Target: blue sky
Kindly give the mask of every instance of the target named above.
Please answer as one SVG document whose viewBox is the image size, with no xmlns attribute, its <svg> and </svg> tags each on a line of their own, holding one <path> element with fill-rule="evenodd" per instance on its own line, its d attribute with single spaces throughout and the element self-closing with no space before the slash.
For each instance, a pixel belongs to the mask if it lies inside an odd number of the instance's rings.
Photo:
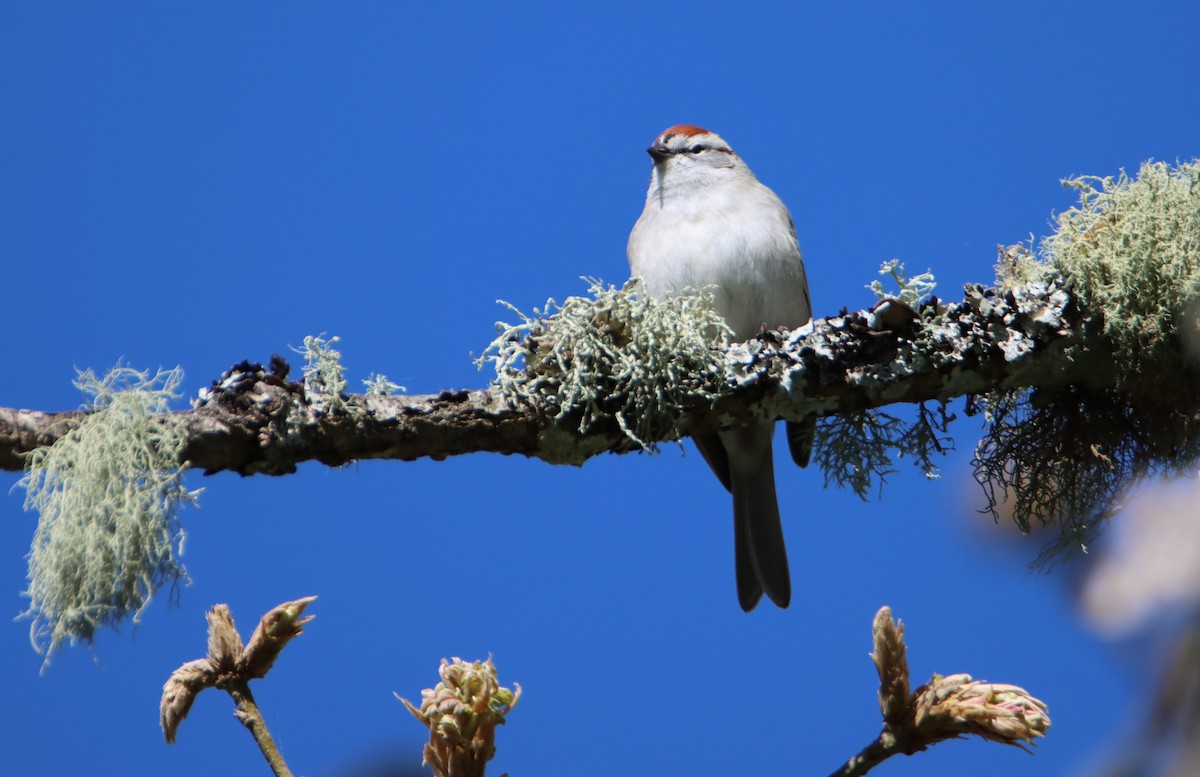
<svg viewBox="0 0 1200 777">
<path fill-rule="evenodd" d="M 75 368 L 183 366 L 191 394 L 242 358 L 264 361 L 315 334 L 337 335 L 353 383 L 379 371 L 416 393 L 486 385 L 470 359 L 490 342 L 503 298 L 525 309 L 586 290 L 581 275 L 624 281 L 626 237 L 641 208 L 650 165 L 643 150 L 664 127 L 687 121 L 719 131 L 790 207 L 805 254 L 816 315 L 867 306 L 878 264 L 893 257 L 936 274 L 943 297 L 991 278 L 997 245 L 1047 234 L 1051 217 L 1074 201 L 1058 180 L 1200 155 L 1196 5 L 1187 3 L 706 3 L 681 4 L 183 4 L 8 3 L 0 12 L 0 248 L 10 332 L 0 406 L 75 409 Z M 202 507 L 184 511 L 191 582 L 173 608 L 163 595 L 140 624 L 59 654 L 43 677 L 24 622 L 0 623 L 0 750 L 11 775 L 267 773 L 226 696 L 204 693 L 169 748 L 156 727 L 159 689 L 173 668 L 204 653 L 204 609 L 227 601 L 244 632 L 276 602 L 316 593 L 315 621 L 255 692 L 295 772 L 354 776 L 377 758 L 418 759 L 422 732 L 391 694 L 417 698 L 443 656 L 494 657 L 504 680 L 521 682 L 526 695 L 499 737 L 495 774 L 826 774 L 878 733 L 869 620 L 886 603 L 907 623 L 914 678 L 955 671 L 1025 686 L 1049 703 L 1055 726 L 1033 756 L 996 745 L 960 741 L 881 766 L 878 774 L 1085 774 L 1133 725 L 1150 672 L 1141 652 L 1091 635 L 1074 608 L 1070 574 L 1029 575 L 1038 544 L 1020 544 L 986 517 L 968 465 L 979 423 L 958 413 L 955 450 L 934 482 L 904 464 L 874 501 L 824 487 L 820 472 L 780 468 L 779 487 L 795 590 L 791 609 L 742 613 L 735 602 L 728 498 L 693 449 L 595 459 L 579 469 L 486 454 L 439 462 L 367 462 L 333 471 L 312 463 L 286 479 L 189 476 Z M 0 611 L 18 615 L 34 518 L 13 491 L 0 501 Z"/>
</svg>

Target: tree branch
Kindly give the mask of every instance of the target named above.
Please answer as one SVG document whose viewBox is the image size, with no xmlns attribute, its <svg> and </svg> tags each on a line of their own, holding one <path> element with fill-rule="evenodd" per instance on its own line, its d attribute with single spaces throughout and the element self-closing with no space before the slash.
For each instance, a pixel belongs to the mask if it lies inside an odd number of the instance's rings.
<svg viewBox="0 0 1200 777">
<path fill-rule="evenodd" d="M 1107 350 L 1087 336 L 1087 325 L 1068 286 L 1056 281 L 1007 292 L 968 285 L 964 301 L 940 305 L 935 299 L 916 311 L 891 301 L 875 309 L 825 318 L 794 332 L 765 331 L 751 341 L 731 346 L 726 355 L 730 391 L 712 403 L 697 401 L 674 425 L 681 435 L 735 426 L 759 415 L 799 419 L 812 412 L 827 414 L 984 393 L 1002 389 L 1061 386 L 1072 382 L 1106 386 L 1114 376 Z M 447 391 L 429 395 L 352 395 L 335 410 L 317 411 L 300 382 L 288 381 L 288 365 L 274 356 L 269 369 L 246 361 L 233 367 L 196 408 L 172 414 L 185 428 L 187 441 L 181 458 L 206 472 L 288 474 L 301 462 L 315 460 L 335 467 L 358 459 L 436 459 L 477 452 L 520 454 L 555 463 L 578 464 L 601 452 L 623 453 L 638 449 L 613 420 L 579 431 L 579 414 L 563 413 L 549 402 L 513 404 L 495 388 Z M 77 427 L 87 411 L 56 413 L 0 408 L 0 469 L 21 470 L 24 454 L 54 441 Z"/>
</svg>

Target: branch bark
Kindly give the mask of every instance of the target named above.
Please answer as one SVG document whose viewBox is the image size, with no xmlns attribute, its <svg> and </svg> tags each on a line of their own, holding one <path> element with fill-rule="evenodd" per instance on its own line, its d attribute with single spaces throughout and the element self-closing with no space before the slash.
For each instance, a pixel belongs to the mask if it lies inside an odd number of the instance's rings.
<svg viewBox="0 0 1200 777">
<path fill-rule="evenodd" d="M 1076 382 L 1100 387 L 1113 381 L 1112 357 L 1099 338 L 1094 337 L 1069 287 L 1057 282 L 1005 292 L 968 285 L 963 301 L 947 304 L 930 301 L 919 312 L 889 301 L 874 309 L 820 319 L 794 333 L 765 331 L 751 341 L 733 346 L 727 352 L 731 389 L 715 403 L 699 402 L 680 418 L 677 428 L 684 435 L 735 426 L 757 416 L 800 419 L 813 412 L 827 414 L 1028 387 L 1050 388 Z M 580 432 L 578 414 L 561 414 L 550 403 L 511 403 L 495 388 L 444 391 L 432 395 L 350 396 L 337 408 L 319 414 L 309 403 L 301 383 L 287 380 L 288 365 L 275 356 L 268 370 L 246 361 L 234 367 L 197 408 L 172 414 L 186 425 L 188 441 L 182 456 L 190 466 L 206 471 L 283 475 L 310 459 L 335 467 L 358 459 L 437 459 L 483 451 L 537 457 L 552 463 L 578 464 L 602 452 L 625 453 L 638 448 L 612 421 Z M 87 411 L 56 413 L 0 408 L 0 469 L 22 470 L 23 455 L 76 429 Z"/>
</svg>

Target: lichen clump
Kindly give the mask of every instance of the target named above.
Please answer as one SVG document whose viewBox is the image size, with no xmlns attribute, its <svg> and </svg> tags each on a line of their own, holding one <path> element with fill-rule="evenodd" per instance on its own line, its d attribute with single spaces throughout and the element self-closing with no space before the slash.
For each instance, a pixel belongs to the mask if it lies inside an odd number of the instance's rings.
<svg viewBox="0 0 1200 777">
<path fill-rule="evenodd" d="M 1200 161 L 1172 166 L 1155 162 L 1144 163 L 1136 177 L 1083 177 L 1063 182 L 1079 192 L 1080 203 L 1059 216 L 1057 232 L 1043 241 L 1038 255 L 1018 245 L 1001 251 L 1001 285 L 1058 273 L 1071 284 L 1092 337 L 1086 350 L 1071 357 L 1091 359 L 1096 377 L 1090 384 L 1007 393 L 979 399 L 989 428 L 976 451 L 976 478 L 984 485 L 993 515 L 1009 514 L 1023 529 L 1057 520 L 1062 532 L 1041 560 L 1051 560 L 1064 549 L 1085 547 L 1116 509 L 1125 490 L 1134 479 L 1153 473 L 1177 474 L 1193 470 L 1200 455 L 1200 274 Z"/>
<path fill-rule="evenodd" d="M 344 396 L 347 386 L 340 352 L 333 347 L 341 338 L 334 336 L 327 339 L 322 336 L 305 336 L 303 347 L 293 350 L 304 355 L 306 362 L 303 368 L 305 395 L 316 413 L 322 414 L 341 411 L 347 402 Z"/>
<path fill-rule="evenodd" d="M 634 278 L 619 289 L 589 278 L 591 297 L 568 297 L 561 305 L 552 300 L 529 316 L 504 302 L 521 320 L 519 324 L 497 323 L 498 336 L 476 362 L 480 366 L 491 361 L 496 371 L 495 383 L 509 401 L 533 403 L 550 409 L 556 421 L 578 418 L 578 430 L 584 432 L 599 424 L 615 422 L 626 437 L 640 447 L 653 451 L 656 440 L 676 438 L 679 413 L 698 402 L 709 402 L 727 388 L 724 354 L 731 332 L 713 306 L 712 292 L 704 289 L 658 300 L 641 293 Z"/>
<path fill-rule="evenodd" d="M 29 557 L 29 607 L 24 616 L 32 620 L 31 637 L 35 648 L 52 653 L 66 641 L 90 641 L 99 626 L 114 625 L 132 614 L 134 620 L 161 586 L 187 578 L 179 559 L 184 536 L 176 515 L 180 503 L 193 502 L 200 491 L 187 491 L 182 484 L 183 463 L 179 460 L 186 438 L 180 423 L 169 413 L 168 402 L 175 397 L 183 375 L 179 369 L 150 374 L 119 366 L 100 379 L 89 370 L 80 374 L 76 384 L 91 400 L 92 410 L 72 432 L 30 455 L 21 485 L 26 491 L 25 508 L 38 511 L 39 520 Z"/>
<path fill-rule="evenodd" d="M 1131 179 L 1123 172 L 1115 178 L 1080 177 L 1065 184 L 1080 191 L 1080 204 L 1059 216 L 1057 232 L 1042 245 L 1046 261 L 1074 279 L 1085 303 L 1104 312 L 1104 331 L 1119 351 L 1133 360 L 1133 369 L 1146 368 L 1159 359 L 1177 357 L 1179 340 L 1195 345 L 1200 328 L 1196 305 L 1200 298 L 1200 161 L 1172 167 L 1158 161 L 1143 164 L 1136 178 Z M 1198 364 L 1192 351 L 1192 365 Z"/>
</svg>

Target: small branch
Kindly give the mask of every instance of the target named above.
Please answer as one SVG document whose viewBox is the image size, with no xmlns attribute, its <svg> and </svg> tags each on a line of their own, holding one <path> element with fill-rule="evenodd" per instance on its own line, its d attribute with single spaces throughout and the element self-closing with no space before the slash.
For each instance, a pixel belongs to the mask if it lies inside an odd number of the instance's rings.
<svg viewBox="0 0 1200 777">
<path fill-rule="evenodd" d="M 235 680 L 221 686 L 234 699 L 237 709 L 235 716 L 252 734 L 276 777 L 292 777 L 292 773 L 286 764 L 271 735 L 251 692 L 247 681 Z"/>
<path fill-rule="evenodd" d="M 861 777 L 881 762 L 896 754 L 911 755 L 941 741 L 972 736 L 1023 748 L 1044 735 L 1051 725 L 1045 704 L 1018 687 L 977 681 L 965 674 L 946 676 L 934 675 L 928 683 L 909 694 L 909 674 L 902 625 L 893 619 L 889 607 L 883 607 L 877 612 L 873 626 L 874 651 L 872 655 L 880 680 L 879 705 L 884 719 L 882 731 L 874 741 L 832 773 L 830 777 Z"/>
<path fill-rule="evenodd" d="M 895 739 L 882 732 L 876 739 L 848 761 L 840 768 L 831 773 L 830 777 L 860 777 L 868 772 L 877 765 L 891 756 L 901 752 Z"/>
</svg>

